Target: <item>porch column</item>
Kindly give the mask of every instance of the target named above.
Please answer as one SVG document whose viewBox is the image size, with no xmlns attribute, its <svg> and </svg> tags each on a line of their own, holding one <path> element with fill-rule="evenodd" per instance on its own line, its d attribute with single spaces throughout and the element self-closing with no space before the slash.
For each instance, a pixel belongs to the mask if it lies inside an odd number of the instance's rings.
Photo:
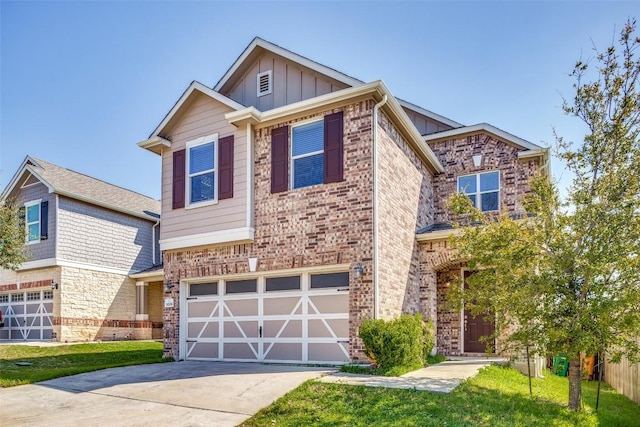
<svg viewBox="0 0 640 427">
<path fill-rule="evenodd" d="M 148 283 L 143 281 L 136 281 L 136 313 L 135 320 L 140 321 L 145 321 L 149 320 L 148 307 Z"/>
</svg>

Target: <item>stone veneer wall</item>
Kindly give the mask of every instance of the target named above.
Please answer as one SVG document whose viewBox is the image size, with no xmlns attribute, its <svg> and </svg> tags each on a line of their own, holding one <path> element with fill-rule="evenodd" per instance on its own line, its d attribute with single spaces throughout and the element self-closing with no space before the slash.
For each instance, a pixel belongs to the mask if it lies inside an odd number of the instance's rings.
<svg viewBox="0 0 640 427">
<path fill-rule="evenodd" d="M 379 118 L 378 145 L 378 206 L 379 228 L 379 314 L 381 319 L 392 319 L 403 313 L 415 313 L 421 311 L 420 294 L 420 273 L 418 245 L 415 238 L 415 231 L 433 222 L 433 187 L 432 174 L 424 163 L 385 115 L 380 113 Z"/>
<path fill-rule="evenodd" d="M 372 261 L 372 153 L 371 149 L 373 100 L 366 100 L 343 107 L 317 113 L 256 130 L 254 143 L 255 215 L 255 242 L 248 244 L 217 246 L 163 252 L 166 281 L 177 283 L 184 279 L 248 272 L 248 257 L 259 257 L 257 273 L 293 268 L 343 264 L 348 263 L 351 271 L 358 262 L 362 262 L 365 273 L 361 279 L 350 278 L 350 356 L 363 358 L 363 346 L 356 333 L 363 319 L 373 316 Z M 344 178 L 342 182 L 325 184 L 271 194 L 271 132 L 275 128 L 326 115 L 340 110 L 344 110 Z M 175 300 L 174 307 L 164 309 L 165 335 L 165 354 L 177 358 L 179 341 L 179 286 L 174 286 L 170 294 Z"/>
<path fill-rule="evenodd" d="M 506 206 L 511 213 L 522 211 L 521 203 L 524 195 L 530 192 L 529 180 L 539 172 L 540 166 L 538 160 L 518 160 L 518 149 L 512 145 L 485 133 L 476 134 L 442 141 L 430 142 L 430 146 L 444 167 L 446 172 L 434 176 L 434 191 L 435 213 L 434 222 L 439 223 L 449 221 L 451 218 L 445 207 L 446 200 L 457 191 L 457 176 L 495 170 L 500 170 L 500 199 L 501 207 Z M 483 154 L 482 164 L 478 167 L 474 166 L 472 156 L 478 154 Z"/>
<path fill-rule="evenodd" d="M 54 330 L 59 332 L 58 336 L 60 341 L 80 341 L 126 339 L 138 339 L 137 332 L 142 334 L 141 338 L 145 338 L 144 334 L 136 329 L 147 328 L 149 322 L 135 322 L 136 302 L 136 282 L 125 275 L 71 267 L 61 267 L 60 287 L 58 291 L 63 302 L 59 307 L 59 312 L 54 314 Z"/>
</svg>

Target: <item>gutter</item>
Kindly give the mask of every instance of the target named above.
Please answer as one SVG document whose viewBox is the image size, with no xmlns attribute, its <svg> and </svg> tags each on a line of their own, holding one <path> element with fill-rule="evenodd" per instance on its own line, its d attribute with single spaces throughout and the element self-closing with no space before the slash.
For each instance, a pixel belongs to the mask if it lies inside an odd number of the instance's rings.
<svg viewBox="0 0 640 427">
<path fill-rule="evenodd" d="M 158 220 L 152 227 L 152 263 L 155 267 L 156 263 L 156 227 L 160 224 L 160 220 Z"/>
<path fill-rule="evenodd" d="M 379 234 L 378 227 L 379 223 L 378 214 L 378 185 L 377 181 L 378 177 L 377 169 L 378 159 L 377 129 L 378 117 L 378 110 L 387 102 L 388 98 L 386 93 L 380 102 L 376 104 L 373 109 L 372 137 L 373 151 L 373 247 L 374 280 L 373 284 L 374 290 L 374 319 L 379 319 L 379 265 L 378 261 L 379 257 Z"/>
</svg>

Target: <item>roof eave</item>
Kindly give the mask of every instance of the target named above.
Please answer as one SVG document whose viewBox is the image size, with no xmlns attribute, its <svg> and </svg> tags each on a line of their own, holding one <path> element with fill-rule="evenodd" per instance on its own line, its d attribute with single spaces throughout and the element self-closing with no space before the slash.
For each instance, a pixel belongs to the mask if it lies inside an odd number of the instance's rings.
<svg viewBox="0 0 640 427">
<path fill-rule="evenodd" d="M 158 155 L 161 155 L 163 150 L 171 148 L 171 141 L 164 138 L 158 136 L 154 136 L 146 140 L 138 142 L 137 145 L 140 147 Z"/>
<path fill-rule="evenodd" d="M 459 229 L 448 229 L 446 230 L 441 230 L 424 233 L 416 235 L 416 241 L 420 242 L 424 242 L 447 239 L 455 235 L 460 233 Z"/>
<path fill-rule="evenodd" d="M 452 129 L 423 136 L 424 141 L 436 141 L 478 132 L 487 132 L 499 138 L 507 141 L 521 149 L 526 150 L 533 150 L 544 149 L 542 147 L 495 127 L 487 123 L 477 123 L 479 124 Z"/>
</svg>

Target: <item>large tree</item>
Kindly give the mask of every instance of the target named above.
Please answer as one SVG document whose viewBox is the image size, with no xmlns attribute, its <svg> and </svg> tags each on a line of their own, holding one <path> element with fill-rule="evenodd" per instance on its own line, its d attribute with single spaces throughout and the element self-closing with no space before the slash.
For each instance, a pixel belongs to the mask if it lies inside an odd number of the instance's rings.
<svg viewBox="0 0 640 427">
<path fill-rule="evenodd" d="M 23 215 L 18 205 L 14 200 L 8 199 L 0 201 L 0 268 L 10 270 L 17 270 L 22 263 L 26 260 L 25 247 L 25 231 Z"/>
<path fill-rule="evenodd" d="M 453 212 L 468 215 L 453 240 L 461 256 L 476 273 L 469 280 L 469 289 L 457 288 L 453 293 L 454 300 L 463 301 L 476 314 L 491 312 L 496 324 L 496 336 L 502 338 L 503 348 L 514 350 L 526 349 L 539 354 L 567 353 L 569 360 L 569 407 L 575 410 L 581 409 L 581 354 L 601 353 L 616 363 L 624 355 L 635 362 L 640 356 L 636 339 L 640 333 L 640 93 L 638 85 L 640 62 L 636 56 L 640 40 L 635 34 L 636 21 L 628 21 L 621 32 L 619 43 L 603 51 L 597 51 L 592 61 L 578 61 L 573 71 L 575 96 L 564 103 L 564 112 L 583 121 L 588 130 L 581 144 L 572 144 L 557 136 L 557 154 L 574 176 L 566 197 L 561 199 L 552 181 L 541 176 L 533 180 L 520 217 L 505 212 L 492 218 L 474 210 L 466 195 L 453 196 L 451 205 Z"/>
</svg>

